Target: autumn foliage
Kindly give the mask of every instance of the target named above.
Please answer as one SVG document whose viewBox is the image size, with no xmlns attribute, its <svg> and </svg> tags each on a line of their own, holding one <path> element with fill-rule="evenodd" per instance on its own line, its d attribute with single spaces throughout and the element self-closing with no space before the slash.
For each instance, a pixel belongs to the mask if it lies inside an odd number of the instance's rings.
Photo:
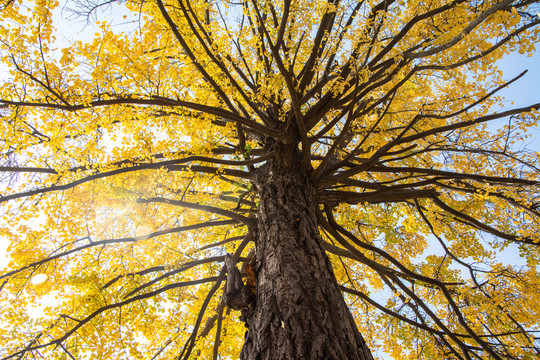
<svg viewBox="0 0 540 360">
<path fill-rule="evenodd" d="M 1 58 L 0 105 L 1 240 L 9 242 L 9 265 L 0 271 L 0 359 L 238 359 L 249 321 L 265 315 L 253 315 L 266 291 L 261 277 L 274 252 L 265 252 L 262 224 L 289 212 L 288 202 L 305 206 L 305 217 L 298 213 L 286 225 L 324 250 L 320 262 L 330 261 L 341 294 L 374 358 L 417 359 L 531 359 L 540 357 L 540 167 L 540 154 L 525 147 L 538 123 L 540 103 L 516 108 L 499 96 L 501 89 L 518 85 L 525 72 L 503 75 L 496 63 L 510 53 L 533 54 L 540 33 L 539 2 L 532 0 L 341 0 L 247 1 L 177 0 L 76 1 L 59 4 L 53 0 L 1 0 L 0 5 L 0 54 Z M 255 302 L 251 310 L 235 311 L 223 296 L 233 270 L 224 263 L 230 253 Z M 299 182 L 299 199 L 284 195 L 269 205 L 275 172 Z M 64 20 L 66 16 L 87 22 L 82 40 L 67 40 Z M 114 25 L 122 15 L 106 16 L 107 11 L 126 13 L 123 25 Z M 29 309 L 44 305 L 41 316 L 31 316 Z M 275 324 L 278 329 L 292 327 L 285 318 Z M 302 287 L 306 279 L 290 280 L 293 287 Z"/>
</svg>

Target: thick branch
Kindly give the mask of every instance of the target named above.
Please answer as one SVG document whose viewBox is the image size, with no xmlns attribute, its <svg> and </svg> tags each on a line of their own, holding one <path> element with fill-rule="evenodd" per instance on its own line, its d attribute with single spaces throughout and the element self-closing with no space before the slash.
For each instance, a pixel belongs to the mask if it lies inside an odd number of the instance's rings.
<svg viewBox="0 0 540 360">
<path fill-rule="evenodd" d="M 202 112 L 211 115 L 238 122 L 246 126 L 263 134 L 275 137 L 279 136 L 279 132 L 259 123 L 223 109 L 211 106 L 186 101 L 160 97 L 154 97 L 150 99 L 131 97 L 121 97 L 117 98 L 101 100 L 101 99 L 90 101 L 90 103 L 66 105 L 61 104 L 35 101 L 33 102 L 15 101 L 4 99 L 0 99 L 0 104 L 28 107 L 37 107 L 62 110 L 67 111 L 76 111 L 95 107 L 117 105 L 139 105 L 154 106 L 177 107 L 182 107 Z"/>
<path fill-rule="evenodd" d="M 254 219 L 245 217 L 236 213 L 235 212 L 219 208 L 207 205 L 197 204 L 181 200 L 168 199 L 160 197 L 153 197 L 151 198 L 138 200 L 139 203 L 160 203 L 194 209 L 212 213 L 224 216 L 240 222 L 250 227 L 254 226 Z"/>
<path fill-rule="evenodd" d="M 327 204 L 333 204 L 346 203 L 350 204 L 367 203 L 399 202 L 421 198 L 433 198 L 438 196 L 438 193 L 433 189 L 422 189 L 394 190 L 391 188 L 388 189 L 369 192 L 360 193 L 349 191 L 326 190 L 319 193 L 318 198 L 320 203 Z"/>
<path fill-rule="evenodd" d="M 37 267 L 59 258 L 67 256 L 71 254 L 79 252 L 86 249 L 98 246 L 104 246 L 112 244 L 136 242 L 164 235 L 185 231 L 189 231 L 201 229 L 208 227 L 238 224 L 236 220 L 222 220 L 220 221 L 212 221 L 162 230 L 140 236 L 92 241 L 85 245 L 83 245 L 74 249 L 59 253 L 48 257 L 7 273 L 0 275 L 0 279 L 7 278 L 13 275 L 28 269 Z"/>
<path fill-rule="evenodd" d="M 536 239 L 533 239 L 525 237 L 512 235 L 501 231 L 481 222 L 473 217 L 468 215 L 449 206 L 442 201 L 438 198 L 433 198 L 432 201 L 440 208 L 444 211 L 461 220 L 473 227 L 480 230 L 484 231 L 501 238 L 504 239 L 520 243 L 523 243 L 535 245 L 540 245 L 540 238 Z"/>
<path fill-rule="evenodd" d="M 224 277 L 223 272 L 217 277 L 210 277 L 202 279 L 171 284 L 157 290 L 144 294 L 138 295 L 120 302 L 107 305 L 100 308 L 81 320 L 73 327 L 62 336 L 44 344 L 31 346 L 7 356 L 2 359 L 3 360 L 11 359 L 16 357 L 21 358 L 27 353 L 33 351 L 60 344 L 68 338 L 78 330 L 100 314 L 106 311 L 124 306 L 134 302 L 150 298 L 167 291 L 178 288 L 197 285 L 210 282 L 220 283 Z"/>
</svg>

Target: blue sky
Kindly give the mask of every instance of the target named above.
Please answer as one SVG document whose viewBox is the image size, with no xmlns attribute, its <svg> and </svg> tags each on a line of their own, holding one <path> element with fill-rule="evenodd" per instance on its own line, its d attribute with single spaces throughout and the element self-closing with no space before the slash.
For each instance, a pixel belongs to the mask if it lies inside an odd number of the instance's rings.
<svg viewBox="0 0 540 360">
<path fill-rule="evenodd" d="M 503 90 L 503 94 L 509 99 L 513 100 L 515 106 L 518 107 L 540 102 L 540 53 L 538 52 L 531 57 L 529 57 L 515 53 L 504 58 L 499 64 L 506 78 L 511 78 L 517 75 L 527 68 L 528 72 L 525 77 L 519 80 L 508 88 Z"/>
<path fill-rule="evenodd" d="M 508 102 L 505 107 L 508 109 L 528 106 L 536 103 L 540 103 L 540 52 L 537 51 L 532 57 L 515 53 L 508 56 L 499 62 L 500 67 L 504 74 L 506 79 L 510 79 L 516 76 L 524 70 L 528 70 L 527 74 L 509 87 L 500 92 L 506 98 Z M 536 128 L 533 132 L 532 137 L 535 141 L 527 143 L 527 147 L 532 150 L 540 151 L 540 128 Z M 514 104 L 510 104 L 513 100 Z"/>
</svg>

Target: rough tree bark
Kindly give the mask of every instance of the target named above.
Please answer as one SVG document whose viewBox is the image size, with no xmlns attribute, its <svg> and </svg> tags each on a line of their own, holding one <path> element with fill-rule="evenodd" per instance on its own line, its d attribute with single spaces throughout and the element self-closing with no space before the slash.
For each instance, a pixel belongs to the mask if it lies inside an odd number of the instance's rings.
<svg viewBox="0 0 540 360">
<path fill-rule="evenodd" d="M 255 185 L 260 198 L 259 214 L 256 241 L 257 260 L 255 268 L 258 275 L 255 310 L 246 320 L 248 331 L 240 358 L 247 360 L 288 359 L 346 359 L 371 360 L 372 356 L 356 325 L 339 289 L 331 264 L 323 248 L 317 224 L 315 190 L 308 173 L 301 166 L 301 154 L 295 147 L 274 144 L 271 149 L 276 152 L 275 160 L 259 169 Z"/>
</svg>

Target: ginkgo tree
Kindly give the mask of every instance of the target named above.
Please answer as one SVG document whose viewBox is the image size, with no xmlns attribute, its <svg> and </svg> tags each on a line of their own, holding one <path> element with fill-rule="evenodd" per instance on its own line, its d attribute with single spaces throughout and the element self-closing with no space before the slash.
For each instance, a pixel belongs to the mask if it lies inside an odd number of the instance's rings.
<svg viewBox="0 0 540 360">
<path fill-rule="evenodd" d="M 0 84 L 2 240 L 9 241 L 9 265 L 0 272 L 0 358 L 5 359 L 370 359 L 392 356 L 397 359 L 532 359 L 540 356 L 540 228 L 539 153 L 526 148 L 538 120 L 540 103 L 515 108 L 500 96 L 501 89 L 518 85 L 523 72 L 513 78 L 497 69 L 497 61 L 513 51 L 532 55 L 540 32 L 537 0 L 241 0 L 128 0 L 118 1 L 80 0 L 59 5 L 55 0 L 3 0 L 0 6 L 0 42 L 3 76 Z M 85 40 L 65 41 L 55 23 L 65 11 L 71 9 L 87 21 Z M 108 5 L 127 13 L 126 26 L 116 27 L 103 20 L 100 10 Z M 43 316 L 30 316 L 28 310 L 53 295 L 58 300 L 45 306 Z"/>
</svg>

